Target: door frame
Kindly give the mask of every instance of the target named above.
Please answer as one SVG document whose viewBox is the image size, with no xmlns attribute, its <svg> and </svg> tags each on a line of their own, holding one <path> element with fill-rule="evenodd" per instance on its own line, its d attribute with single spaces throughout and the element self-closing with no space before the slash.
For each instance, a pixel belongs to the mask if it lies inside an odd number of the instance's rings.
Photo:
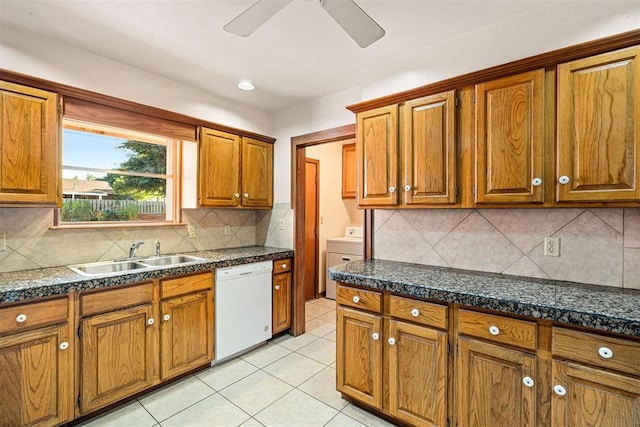
<svg viewBox="0 0 640 427">
<path fill-rule="evenodd" d="M 356 137 L 356 124 L 352 123 L 347 125 L 302 135 L 291 137 L 291 205 L 294 212 L 294 252 L 295 256 L 292 307 L 292 320 L 291 333 L 295 336 L 305 333 L 305 304 L 303 286 L 296 286 L 303 281 L 303 269 L 305 264 L 304 243 L 305 196 L 304 191 L 297 191 L 298 188 L 304 188 L 305 176 L 305 169 L 306 147 L 316 145 L 353 139 Z M 371 259 L 372 253 L 372 245 L 373 215 L 372 210 L 368 209 L 364 211 L 364 259 Z"/>
<path fill-rule="evenodd" d="M 316 246 L 314 264 L 315 262 L 314 290 L 313 294 L 314 298 L 318 298 L 319 294 L 318 284 L 319 286 L 319 251 L 320 247 L 319 242 L 319 211 L 320 213 L 319 204 L 320 182 L 320 161 L 316 159 L 306 157 L 306 152 L 305 154 L 305 167 L 307 163 L 315 164 L 316 170 L 316 189 L 315 194 L 316 198 L 315 233 Z M 307 177 L 305 168 L 305 184 Z M 305 193 L 305 200 L 306 198 L 306 191 Z M 304 223 L 306 226 L 306 219 Z M 306 208 L 305 213 L 306 215 Z"/>
</svg>

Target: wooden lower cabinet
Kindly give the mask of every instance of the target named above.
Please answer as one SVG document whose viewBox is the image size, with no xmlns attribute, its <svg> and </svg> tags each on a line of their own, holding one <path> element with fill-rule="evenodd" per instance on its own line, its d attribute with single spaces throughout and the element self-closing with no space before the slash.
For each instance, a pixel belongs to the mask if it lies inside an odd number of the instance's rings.
<svg viewBox="0 0 640 427">
<path fill-rule="evenodd" d="M 80 383 L 81 391 L 79 404 L 81 413 L 88 413 L 141 391 L 157 382 L 158 374 L 158 343 L 153 305 L 147 304 L 88 317 L 81 320 L 81 336 Z"/>
<path fill-rule="evenodd" d="M 213 291 L 207 291 L 173 298 L 162 302 L 161 307 L 162 322 L 161 327 L 161 376 L 162 380 L 182 374 L 205 364 L 213 359 L 214 352 L 213 311 Z"/>
<path fill-rule="evenodd" d="M 273 274 L 272 301 L 272 333 L 275 334 L 290 328 L 291 324 L 291 272 L 286 272 L 288 273 Z"/>
<path fill-rule="evenodd" d="M 536 393 L 535 388 L 538 381 L 536 373 L 536 356 L 523 351 L 508 348 L 464 337 L 458 339 L 458 354 L 456 370 L 457 380 L 457 423 L 459 427 L 472 426 L 536 426 Z"/>
<path fill-rule="evenodd" d="M 69 342 L 68 326 L 64 324 L 45 327 L 0 338 L 0 388 L 1 392 L 0 405 L 0 426 L 55 426 L 73 419 L 73 362 L 74 348 Z"/>
<path fill-rule="evenodd" d="M 553 369 L 552 420 L 552 427 L 576 427 L 581 426 L 604 427 L 640 427 L 640 379 L 628 377 L 605 370 L 592 368 L 568 362 L 553 361 Z"/>
</svg>

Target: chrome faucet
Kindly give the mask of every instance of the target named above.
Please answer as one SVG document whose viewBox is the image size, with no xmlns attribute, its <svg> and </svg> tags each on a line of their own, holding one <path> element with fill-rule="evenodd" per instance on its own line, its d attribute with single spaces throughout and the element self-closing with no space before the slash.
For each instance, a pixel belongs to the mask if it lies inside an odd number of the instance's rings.
<svg viewBox="0 0 640 427">
<path fill-rule="evenodd" d="M 140 246 L 144 244 L 144 241 L 139 241 L 132 244 L 129 250 L 129 259 L 131 259 L 135 257 L 136 252 L 139 248 Z"/>
<path fill-rule="evenodd" d="M 160 257 L 161 255 L 160 246 L 160 242 L 156 240 L 155 243 L 155 255 L 156 257 Z"/>
</svg>

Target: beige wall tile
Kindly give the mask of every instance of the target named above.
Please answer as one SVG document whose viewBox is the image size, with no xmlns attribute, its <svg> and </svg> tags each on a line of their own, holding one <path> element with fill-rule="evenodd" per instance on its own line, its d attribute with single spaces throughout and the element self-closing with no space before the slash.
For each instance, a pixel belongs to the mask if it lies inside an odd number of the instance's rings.
<svg viewBox="0 0 640 427">
<path fill-rule="evenodd" d="M 624 248 L 640 248 L 640 209 L 630 209 L 624 209 Z"/>
<path fill-rule="evenodd" d="M 640 248 L 624 248 L 624 283 L 623 287 L 626 288 L 640 289 Z"/>
</svg>

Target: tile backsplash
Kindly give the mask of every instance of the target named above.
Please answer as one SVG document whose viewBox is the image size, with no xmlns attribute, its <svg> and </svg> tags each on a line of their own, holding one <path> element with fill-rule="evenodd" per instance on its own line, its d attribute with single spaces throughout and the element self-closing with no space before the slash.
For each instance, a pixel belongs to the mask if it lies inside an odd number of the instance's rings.
<svg viewBox="0 0 640 427">
<path fill-rule="evenodd" d="M 162 253 L 173 253 L 264 244 L 257 242 L 257 213 L 253 210 L 219 209 L 183 209 L 183 222 L 196 227 L 196 238 L 189 238 L 185 226 L 132 227 L 93 229 L 51 229 L 53 212 L 51 208 L 0 208 L 0 233 L 6 233 L 6 251 L 0 251 L 0 272 L 31 269 L 122 258 L 127 256 L 130 245 L 135 241 L 142 240 L 146 243 L 140 247 L 138 254 L 144 256 L 152 255 L 155 251 L 154 240 L 160 241 Z M 224 235 L 225 225 L 230 225 L 231 235 Z"/>
<path fill-rule="evenodd" d="M 374 210 L 374 258 L 534 277 L 573 281 L 610 286 L 640 289 L 640 209 L 594 208 L 590 209 L 468 209 Z M 544 237 L 560 237 L 560 257 L 544 256 Z"/>
</svg>

